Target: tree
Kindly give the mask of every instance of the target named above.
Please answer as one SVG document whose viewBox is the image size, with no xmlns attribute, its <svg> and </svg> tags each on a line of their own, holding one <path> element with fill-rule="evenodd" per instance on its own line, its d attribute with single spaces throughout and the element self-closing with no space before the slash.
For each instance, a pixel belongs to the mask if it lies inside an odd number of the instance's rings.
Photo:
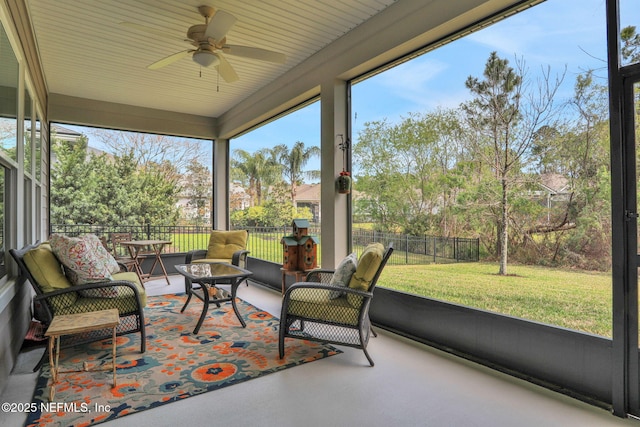
<svg viewBox="0 0 640 427">
<path fill-rule="evenodd" d="M 179 216 L 179 211 L 176 206 L 176 202 L 178 197 L 180 188 L 178 182 L 174 179 L 168 178 L 167 171 L 171 166 L 166 162 L 163 164 L 151 164 L 144 168 L 138 170 L 131 191 L 132 196 L 135 197 L 137 217 L 140 225 L 172 225 L 176 224 Z M 173 174 L 178 175 L 174 169 Z"/>
<path fill-rule="evenodd" d="M 55 224 L 98 224 L 106 226 L 133 225 L 170 225 L 175 223 L 178 215 L 176 204 L 179 186 L 174 178 L 176 171 L 169 171 L 171 165 L 150 163 L 141 168 L 131 152 L 121 156 L 87 154 L 87 139 L 83 136 L 77 141 L 63 141 L 53 138 L 52 149 L 56 161 L 52 164 L 51 179 L 51 222 Z"/>
<path fill-rule="evenodd" d="M 99 155 L 90 155 L 85 163 L 90 185 L 86 185 L 82 191 L 86 191 L 89 203 L 93 207 L 86 221 L 92 224 L 135 224 L 136 220 L 133 197 L 130 192 L 130 186 L 136 170 L 134 161 L 130 156 L 121 158 L 113 158 L 103 153 Z"/>
<path fill-rule="evenodd" d="M 247 186 L 254 206 L 261 205 L 263 201 L 263 188 L 273 184 L 281 172 L 281 166 L 277 163 L 275 154 L 270 148 L 264 148 L 255 152 L 251 153 L 241 149 L 234 150 L 234 155 L 236 158 L 232 159 L 232 178 L 239 180 Z"/>
<path fill-rule="evenodd" d="M 461 143 L 461 129 L 458 114 L 453 110 L 440 109 L 426 114 L 411 114 L 395 125 L 385 121 L 367 122 L 354 147 L 354 160 L 358 164 L 359 170 L 355 187 L 363 195 L 356 200 L 356 214 L 373 220 L 380 230 L 403 231 L 410 234 L 421 235 L 427 232 L 448 233 L 456 222 L 451 215 L 458 188 L 465 179 L 457 174 L 456 164 L 463 160 L 465 153 Z"/>
<path fill-rule="evenodd" d="M 623 64 L 632 64 L 640 62 L 640 34 L 636 33 L 636 26 L 627 26 L 621 30 L 621 36 L 622 46 L 621 51 Z M 640 140 L 640 126 L 637 125 L 640 121 L 640 87 L 636 84 L 634 87 L 634 100 L 636 107 L 635 109 L 636 113 L 635 121 L 636 125 L 636 140 Z"/>
<path fill-rule="evenodd" d="M 557 78 L 554 83 L 550 82 L 548 70 L 544 72 L 536 90 L 529 92 L 524 76 L 524 63 L 518 62 L 518 71 L 509 66 L 509 60 L 499 58 L 496 52 L 492 52 L 486 62 L 482 80 L 472 76 L 467 77 L 465 84 L 475 98 L 462 105 L 471 132 L 470 137 L 477 158 L 492 170 L 495 179 L 500 183 L 499 214 L 497 226 L 500 263 L 499 274 L 507 275 L 509 223 L 510 194 L 517 184 L 522 165 L 528 156 L 538 128 L 547 123 L 553 104 L 553 97 L 562 80 Z"/>
<path fill-rule="evenodd" d="M 622 43 L 621 51 L 623 62 L 629 64 L 640 62 L 640 35 L 636 31 L 636 26 L 627 26 L 621 30 L 620 36 Z"/>
<path fill-rule="evenodd" d="M 196 219 L 203 217 L 208 208 L 210 208 L 210 202 L 212 199 L 212 178 L 210 170 L 196 159 L 192 159 L 191 163 L 188 166 L 182 182 L 182 194 L 188 199 L 187 204 L 196 210 Z"/>
<path fill-rule="evenodd" d="M 59 224 L 87 224 L 87 212 L 90 212 L 90 193 L 82 190 L 90 187 L 85 160 L 87 156 L 87 138 L 83 136 L 76 142 L 65 141 L 53 138 L 52 149 L 57 160 L 52 166 L 50 182 L 51 186 L 51 222 Z"/>
<path fill-rule="evenodd" d="M 282 144 L 274 147 L 274 151 L 282 167 L 282 173 L 285 181 L 290 187 L 291 202 L 295 205 L 297 191 L 297 186 L 304 182 L 304 178 L 312 179 L 316 179 L 320 177 L 320 170 L 303 171 L 303 169 L 312 158 L 320 155 L 320 148 L 316 146 L 306 147 L 303 141 L 297 141 L 290 150 L 286 145 Z"/>
<path fill-rule="evenodd" d="M 202 144 L 198 141 L 162 135 L 99 129 L 95 129 L 92 134 L 106 146 L 113 155 L 122 156 L 131 154 L 140 167 L 152 163 L 156 165 L 170 165 L 165 172 L 171 173 L 184 171 L 193 160 L 204 158 Z"/>
</svg>

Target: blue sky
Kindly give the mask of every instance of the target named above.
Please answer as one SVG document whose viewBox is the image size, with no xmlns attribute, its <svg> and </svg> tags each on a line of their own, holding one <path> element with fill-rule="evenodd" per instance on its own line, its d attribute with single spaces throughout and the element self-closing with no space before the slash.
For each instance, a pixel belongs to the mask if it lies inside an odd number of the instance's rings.
<svg viewBox="0 0 640 427">
<path fill-rule="evenodd" d="M 455 107 L 471 97 L 463 82 L 470 76 L 481 77 L 486 60 L 493 50 L 502 58 L 508 59 L 513 66 L 517 59 L 524 59 L 528 76 L 534 77 L 540 74 L 542 68 L 550 67 L 552 76 L 566 74 L 556 103 L 571 98 L 576 76 L 592 68 L 602 84 L 606 83 L 605 0 L 550 0 L 523 12 L 366 80 L 354 86 L 352 91 L 353 135 L 354 141 L 366 122 L 385 119 L 391 122 L 397 122 L 410 113 L 420 113 L 439 107 Z M 232 141 L 232 149 L 241 148 L 250 151 L 283 143 L 290 146 L 299 139 L 307 145 L 320 144 L 320 105 L 316 103 Z M 621 26 L 635 25 L 640 29 L 640 0 L 622 0 L 621 13 Z M 315 163 L 309 167 L 318 168 Z"/>
<path fill-rule="evenodd" d="M 561 75 L 567 69 L 557 102 L 561 102 L 571 97 L 576 76 L 588 69 L 596 69 L 596 77 L 606 84 L 605 0 L 550 0 L 525 11 L 366 80 L 354 86 L 352 92 L 352 112 L 358 116 L 353 118 L 353 139 L 357 141 L 357 135 L 366 122 L 385 119 L 391 122 L 397 122 L 410 113 L 422 113 L 438 107 L 456 107 L 471 96 L 463 84 L 469 75 L 480 77 L 490 52 L 495 51 L 514 65 L 517 58 L 524 59 L 528 75 L 534 77 L 540 73 L 541 67 L 551 67 L 551 75 Z M 320 145 L 320 106 L 318 102 L 233 140 L 231 150 L 239 148 L 252 152 L 263 147 L 272 147 L 281 143 L 291 146 L 298 140 L 308 145 Z M 640 30 L 640 0 L 621 0 L 621 26 L 636 25 Z M 319 160 L 309 165 L 310 170 L 319 168 Z"/>
</svg>

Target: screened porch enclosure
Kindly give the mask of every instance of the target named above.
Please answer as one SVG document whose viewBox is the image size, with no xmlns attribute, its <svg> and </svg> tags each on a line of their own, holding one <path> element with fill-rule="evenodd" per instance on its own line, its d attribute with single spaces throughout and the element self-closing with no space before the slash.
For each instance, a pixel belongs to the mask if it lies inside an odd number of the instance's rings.
<svg viewBox="0 0 640 427">
<path fill-rule="evenodd" d="M 365 240 L 393 240 L 396 252 L 391 263 L 417 265 L 424 260 L 445 259 L 455 263 L 476 262 L 480 251 L 475 241 L 436 239 L 415 240 L 404 235 L 360 234 L 352 224 L 354 205 L 352 198 L 337 193 L 336 180 L 342 171 L 355 166 L 350 152 L 346 162 L 339 137 L 355 138 L 351 90 L 360 80 L 461 38 L 545 2 L 505 0 L 480 0 L 416 2 L 369 1 L 344 3 L 326 0 L 324 9 L 335 11 L 344 6 L 343 21 L 318 12 L 316 1 L 303 0 L 296 15 L 276 1 L 269 5 L 270 15 L 260 5 L 248 11 L 233 2 L 222 2 L 219 7 L 245 19 L 231 35 L 240 43 L 253 44 L 265 39 L 256 28 L 269 24 L 270 46 L 285 49 L 290 62 L 258 66 L 242 59 L 233 62 L 242 78 L 234 86 L 206 72 L 200 81 L 192 60 L 174 64 L 155 74 L 145 74 L 150 63 L 180 47 L 182 32 L 201 17 L 179 1 L 142 1 L 123 9 L 121 2 L 105 1 L 98 6 L 73 1 L 7 0 L 0 3 L 1 39 L 2 116 L 15 124 L 4 139 L 0 159 L 3 174 L 2 239 L 4 250 L 46 240 L 50 232 L 79 233 L 50 221 L 51 123 L 56 123 L 196 138 L 211 141 L 212 199 L 210 229 L 232 229 L 229 171 L 233 140 L 299 107 L 319 100 L 320 194 L 320 256 L 323 267 L 334 268 L 349 251 L 357 251 Z M 640 71 L 637 63 L 620 63 L 620 14 L 630 2 L 608 0 L 599 14 L 609 32 L 598 37 L 607 45 L 610 105 L 610 168 L 613 339 L 386 288 L 378 287 L 369 313 L 374 326 L 396 337 L 407 338 L 612 411 L 617 416 L 640 415 L 638 334 L 636 149 L 637 127 L 633 114 Z M 6 384 L 30 320 L 31 296 L 5 253 L 4 275 L 0 280 L 1 360 L 0 383 Z M 282 238 L 282 230 L 273 230 L 256 240 L 247 267 L 269 292 L 280 289 L 280 247 L 272 243 Z M 142 236 L 170 236 L 176 247 L 163 255 L 169 269 L 182 261 L 186 248 L 207 244 L 200 229 L 177 234 L 175 229 L 146 229 L 130 230 Z M 174 47 L 155 42 L 146 49 L 138 49 L 141 34 L 118 23 L 137 21 L 180 35 Z M 76 48 L 81 41 L 97 47 L 95 60 L 86 61 L 86 49 Z M 63 28 L 89 28 L 95 31 L 60 37 Z M 88 231 L 106 235 L 114 230 L 95 228 Z"/>
</svg>

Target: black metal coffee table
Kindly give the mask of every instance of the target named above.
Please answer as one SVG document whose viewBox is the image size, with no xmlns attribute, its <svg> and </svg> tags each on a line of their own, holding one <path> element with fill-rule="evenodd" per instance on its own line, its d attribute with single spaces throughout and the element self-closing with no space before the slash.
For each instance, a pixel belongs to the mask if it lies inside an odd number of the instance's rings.
<svg viewBox="0 0 640 427">
<path fill-rule="evenodd" d="M 186 289 L 187 295 L 187 300 L 180 312 L 184 312 L 191 299 L 193 294 L 204 303 L 202 312 L 193 333 L 197 334 L 208 312 L 209 306 L 212 302 L 219 307 L 222 302 L 231 302 L 234 311 L 242 326 L 246 328 L 246 324 L 242 318 L 237 308 L 235 300 L 238 286 L 247 278 L 254 273 L 231 264 L 221 263 L 194 263 L 192 264 L 179 264 L 174 267 L 179 273 L 191 280 L 192 287 Z M 222 289 L 216 288 L 216 284 L 231 284 L 231 293 Z M 200 287 L 193 286 L 198 283 Z M 202 295 L 197 291 L 201 291 Z"/>
</svg>

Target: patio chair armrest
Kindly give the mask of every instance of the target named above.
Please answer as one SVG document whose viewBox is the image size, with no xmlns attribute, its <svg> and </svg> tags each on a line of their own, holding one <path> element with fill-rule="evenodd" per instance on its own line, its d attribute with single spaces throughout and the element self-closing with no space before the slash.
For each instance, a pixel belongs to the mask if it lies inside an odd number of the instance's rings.
<svg viewBox="0 0 640 427">
<path fill-rule="evenodd" d="M 239 266 L 244 268 L 246 265 L 246 261 L 247 257 L 250 252 L 251 251 L 245 250 L 239 250 L 235 252 L 234 253 L 232 259 L 232 264 L 236 266 Z"/>
<path fill-rule="evenodd" d="M 116 261 L 120 269 L 120 272 L 127 272 L 128 270 L 127 266 L 126 264 L 121 262 L 116 259 Z"/>
<path fill-rule="evenodd" d="M 312 289 L 334 291 L 341 292 L 347 294 L 351 294 L 360 296 L 366 299 L 369 299 L 373 297 L 373 293 L 371 292 L 359 290 L 343 286 L 333 285 L 327 283 L 309 282 L 297 282 L 290 286 L 286 291 L 284 296 L 284 300 L 289 300 L 291 293 L 298 289 Z"/>
<path fill-rule="evenodd" d="M 203 249 L 201 250 L 194 250 L 187 252 L 185 259 L 185 263 L 188 264 L 192 263 L 195 260 L 199 259 L 203 259 L 206 257 L 207 251 L 208 250 Z"/>
<path fill-rule="evenodd" d="M 96 282 L 79 285 L 75 285 L 68 288 L 60 289 L 34 296 L 34 301 L 37 301 L 53 297 L 59 295 L 93 289 L 98 289 L 108 287 L 127 287 L 131 289 L 139 302 L 140 300 L 139 290 L 136 285 L 132 282 L 121 280 L 115 280 L 113 281 Z"/>
</svg>

